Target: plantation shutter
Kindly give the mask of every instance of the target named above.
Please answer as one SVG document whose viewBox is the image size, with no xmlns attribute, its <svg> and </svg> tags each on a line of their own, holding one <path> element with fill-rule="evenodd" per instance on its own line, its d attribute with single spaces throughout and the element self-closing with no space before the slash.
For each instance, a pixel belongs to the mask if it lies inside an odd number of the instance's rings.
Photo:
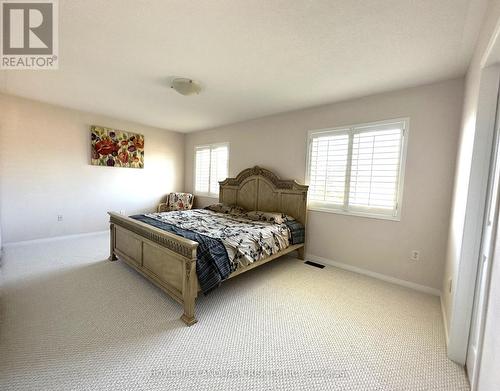
<svg viewBox="0 0 500 391">
<path fill-rule="evenodd" d="M 395 120 L 346 128 L 313 132 L 309 135 L 308 166 L 308 175 L 309 189 L 308 202 L 312 209 L 331 210 L 374 217 L 380 216 L 390 218 L 399 216 L 402 181 L 402 165 L 404 158 L 406 120 Z"/>
<path fill-rule="evenodd" d="M 368 210 L 375 211 L 380 214 L 395 215 L 397 209 L 400 169 L 404 123 L 400 122 L 388 125 L 359 128 L 354 128 L 353 134 L 351 167 L 349 191 L 349 209 Z"/>
<path fill-rule="evenodd" d="M 310 148 L 309 199 L 314 203 L 324 203 L 338 205 L 344 205 L 344 200 L 349 138 L 347 131 L 341 132 L 318 134 L 312 138 Z"/>
<path fill-rule="evenodd" d="M 210 177 L 210 147 L 197 147 L 195 155 L 195 192 L 200 193 L 209 193 Z"/>
<path fill-rule="evenodd" d="M 226 179 L 228 174 L 228 144 L 217 144 L 215 145 L 200 146 L 195 148 L 195 193 L 209 195 L 219 195 L 219 181 Z"/>
<path fill-rule="evenodd" d="M 228 149 L 226 145 L 220 146 L 211 149 L 210 180 L 210 193 L 215 194 L 219 194 L 219 182 L 227 178 L 228 172 Z"/>
</svg>

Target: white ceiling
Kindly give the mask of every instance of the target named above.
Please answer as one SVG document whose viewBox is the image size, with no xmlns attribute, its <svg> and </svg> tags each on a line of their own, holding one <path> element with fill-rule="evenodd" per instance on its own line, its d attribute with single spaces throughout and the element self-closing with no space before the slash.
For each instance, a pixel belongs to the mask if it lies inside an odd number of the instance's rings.
<svg viewBox="0 0 500 391">
<path fill-rule="evenodd" d="M 272 114 L 459 76 L 465 73 L 477 37 L 487 0 L 208 0 L 204 1 L 126 0 L 60 0 L 60 68 L 56 71 L 0 71 L 0 91 L 74 108 L 184 132 L 208 128 Z M 200 80 L 205 89 L 199 96 L 184 97 L 167 87 L 170 76 L 185 76 Z"/>
</svg>

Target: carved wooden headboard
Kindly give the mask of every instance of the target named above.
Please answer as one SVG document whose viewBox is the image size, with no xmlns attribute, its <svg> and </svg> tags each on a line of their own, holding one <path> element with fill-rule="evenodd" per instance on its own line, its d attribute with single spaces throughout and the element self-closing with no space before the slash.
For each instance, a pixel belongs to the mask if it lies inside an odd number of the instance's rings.
<svg viewBox="0 0 500 391">
<path fill-rule="evenodd" d="M 307 196 L 308 186 L 299 184 L 294 180 L 283 180 L 271 171 L 257 166 L 246 169 L 239 173 L 236 178 L 229 178 L 220 182 L 220 188 L 219 201 L 228 204 L 236 204 L 248 210 L 257 210 L 271 212 L 280 212 L 285 213 L 293 217 L 304 225 L 306 224 L 307 204 Z"/>
</svg>

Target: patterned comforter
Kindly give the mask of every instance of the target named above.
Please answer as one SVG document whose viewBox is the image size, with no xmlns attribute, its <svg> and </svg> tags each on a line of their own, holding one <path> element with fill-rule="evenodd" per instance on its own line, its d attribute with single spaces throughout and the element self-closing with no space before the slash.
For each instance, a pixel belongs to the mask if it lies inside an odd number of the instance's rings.
<svg viewBox="0 0 500 391">
<path fill-rule="evenodd" d="M 146 214 L 146 216 L 166 223 L 216 239 L 220 239 L 226 249 L 231 265 L 231 271 L 234 271 L 240 267 L 270 256 L 289 246 L 289 230 L 286 224 L 275 224 L 268 222 L 250 220 L 241 216 L 230 215 L 203 209 L 195 209 L 193 210 Z"/>
<path fill-rule="evenodd" d="M 197 261 L 197 275 L 203 292 L 207 293 L 216 287 L 234 271 L 241 267 L 275 254 L 293 244 L 303 242 L 304 231 L 302 226 L 295 221 L 280 224 L 264 221 L 257 221 L 246 218 L 242 215 L 220 213 L 209 210 L 196 209 L 192 210 L 177 211 L 130 216 L 135 219 L 198 242 Z M 298 224 L 301 229 L 297 229 Z"/>
</svg>

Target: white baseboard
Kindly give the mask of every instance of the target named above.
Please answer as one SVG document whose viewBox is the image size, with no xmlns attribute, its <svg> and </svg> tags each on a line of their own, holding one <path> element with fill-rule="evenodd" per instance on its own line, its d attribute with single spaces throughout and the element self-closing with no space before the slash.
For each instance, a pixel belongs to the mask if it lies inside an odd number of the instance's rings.
<svg viewBox="0 0 500 391">
<path fill-rule="evenodd" d="M 443 295 L 441 295 L 440 298 L 440 303 L 442 314 L 443 321 L 445 333 L 445 341 L 447 347 L 448 345 L 448 324 L 447 320 L 446 311 L 443 300 Z"/>
<path fill-rule="evenodd" d="M 441 296 L 440 290 L 434 288 L 389 276 L 350 265 L 338 262 L 325 258 L 317 256 L 310 254 L 306 254 L 306 259 L 317 262 L 322 263 L 360 274 L 375 278 L 384 281 L 409 288 L 436 296 Z"/>
<path fill-rule="evenodd" d="M 107 233 L 109 233 L 109 229 L 104 231 L 100 231 L 78 234 L 67 235 L 45 238 L 35 239 L 31 240 L 14 242 L 4 243 L 2 248 L 9 248 L 23 246 L 32 244 L 43 243 L 68 239 L 74 239 L 78 238 L 91 236 L 100 235 Z"/>
</svg>

